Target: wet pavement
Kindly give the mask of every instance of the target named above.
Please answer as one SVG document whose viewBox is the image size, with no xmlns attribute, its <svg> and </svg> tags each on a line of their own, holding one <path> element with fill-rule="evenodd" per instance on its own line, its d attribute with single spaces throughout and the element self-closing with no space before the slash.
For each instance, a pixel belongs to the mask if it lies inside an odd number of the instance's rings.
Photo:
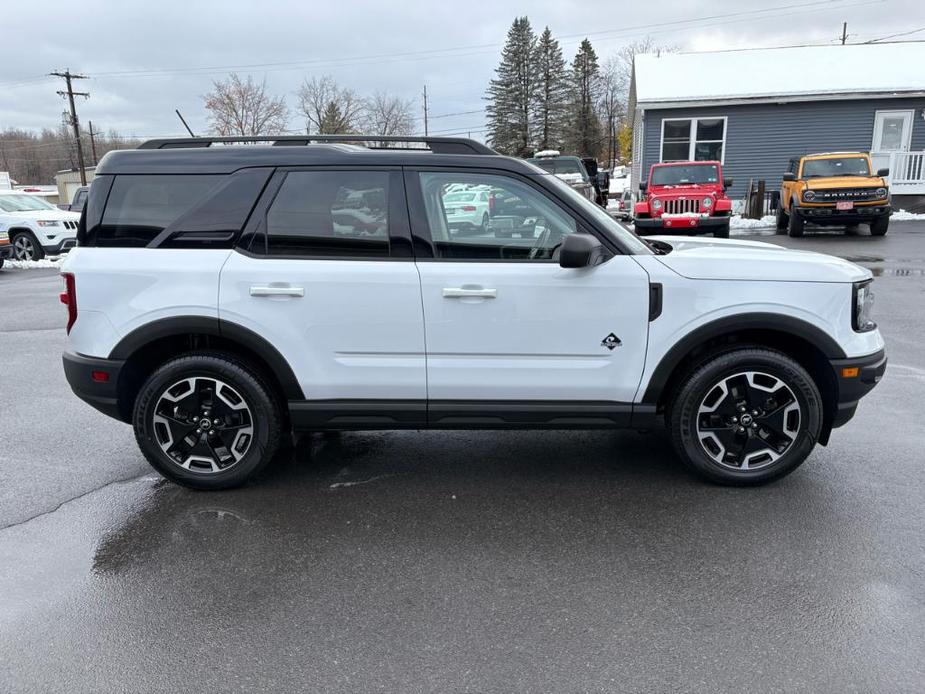
<svg viewBox="0 0 925 694">
<path fill-rule="evenodd" d="M 875 270 L 878 319 L 892 360 L 884 382 L 861 404 L 856 418 L 789 478 L 760 489 L 728 489 L 703 484 L 680 469 L 663 432 L 396 432 L 306 436 L 253 484 L 227 493 L 195 493 L 164 482 L 151 473 L 136 449 L 130 428 L 102 416 L 70 395 L 60 369 L 63 313 L 54 271 L 0 271 L 0 335 L 6 367 L 0 380 L 0 691 L 455 691 L 489 692 L 696 691 L 915 692 L 925 690 L 925 427 L 919 411 L 925 403 L 925 228 L 925 224 L 895 224 L 887 237 L 816 235 L 797 240 L 781 237 L 761 239 L 848 257 Z"/>
</svg>

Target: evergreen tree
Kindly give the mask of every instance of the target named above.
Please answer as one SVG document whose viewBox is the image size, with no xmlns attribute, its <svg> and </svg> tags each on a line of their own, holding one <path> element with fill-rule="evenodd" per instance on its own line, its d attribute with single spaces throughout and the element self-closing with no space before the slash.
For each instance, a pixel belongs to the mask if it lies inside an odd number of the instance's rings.
<svg viewBox="0 0 925 694">
<path fill-rule="evenodd" d="M 584 38 L 573 61 L 571 74 L 572 90 L 571 136 L 569 141 L 571 152 L 579 156 L 598 156 L 602 141 L 602 127 L 595 108 L 598 100 L 600 73 L 597 56 L 589 40 Z"/>
<path fill-rule="evenodd" d="M 487 93 L 488 140 L 491 146 L 501 153 L 516 156 L 526 156 L 532 152 L 531 124 L 531 114 L 537 82 L 536 70 L 533 61 L 536 44 L 536 38 L 528 19 L 525 15 L 516 19 L 509 30 L 499 65 L 495 70 L 496 77 L 491 80 Z"/>
<path fill-rule="evenodd" d="M 561 149 L 565 144 L 568 119 L 568 107 L 570 91 L 568 70 L 559 44 L 547 26 L 536 44 L 533 62 L 537 78 L 536 88 L 533 102 L 532 129 L 537 149 Z"/>
</svg>

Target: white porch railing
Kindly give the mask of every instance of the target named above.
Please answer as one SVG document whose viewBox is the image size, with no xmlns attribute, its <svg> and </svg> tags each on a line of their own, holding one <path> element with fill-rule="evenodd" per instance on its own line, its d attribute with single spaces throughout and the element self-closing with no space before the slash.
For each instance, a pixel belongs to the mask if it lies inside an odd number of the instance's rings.
<svg viewBox="0 0 925 694">
<path fill-rule="evenodd" d="M 890 168 L 889 184 L 892 195 L 925 195 L 925 151 L 911 151 L 907 152 L 893 152 L 871 153 L 875 168 L 886 167 Z"/>
</svg>

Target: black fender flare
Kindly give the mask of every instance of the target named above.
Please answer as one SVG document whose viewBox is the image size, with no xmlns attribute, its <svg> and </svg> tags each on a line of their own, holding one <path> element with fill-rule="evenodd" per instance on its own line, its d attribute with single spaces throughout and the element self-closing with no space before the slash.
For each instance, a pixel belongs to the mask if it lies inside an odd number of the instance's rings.
<svg viewBox="0 0 925 694">
<path fill-rule="evenodd" d="M 801 319 L 774 313 L 749 313 L 720 318 L 705 324 L 693 330 L 674 344 L 662 358 L 649 380 L 642 400 L 643 404 L 657 404 L 671 375 L 689 353 L 698 346 L 714 338 L 738 332 L 750 330 L 767 330 L 799 338 L 815 346 L 829 359 L 844 359 L 846 356 L 840 345 L 828 334 L 816 326 Z"/>
<path fill-rule="evenodd" d="M 152 341 L 168 337 L 196 334 L 210 335 L 227 339 L 237 343 L 255 353 L 265 362 L 279 382 L 286 399 L 304 400 L 304 394 L 289 363 L 277 349 L 265 339 L 253 331 L 238 324 L 213 317 L 201 316 L 177 316 L 152 321 L 137 328 L 122 338 L 110 352 L 109 359 L 118 360 L 126 360 L 139 349 Z"/>
</svg>

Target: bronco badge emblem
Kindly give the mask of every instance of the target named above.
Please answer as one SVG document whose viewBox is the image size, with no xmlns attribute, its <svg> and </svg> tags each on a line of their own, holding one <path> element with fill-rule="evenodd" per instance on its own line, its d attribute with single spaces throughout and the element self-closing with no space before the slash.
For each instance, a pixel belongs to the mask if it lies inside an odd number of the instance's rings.
<svg viewBox="0 0 925 694">
<path fill-rule="evenodd" d="M 601 346 L 607 348 L 612 351 L 615 347 L 623 345 L 621 341 L 614 333 L 610 333 L 609 335 L 605 337 L 601 343 Z"/>
</svg>

